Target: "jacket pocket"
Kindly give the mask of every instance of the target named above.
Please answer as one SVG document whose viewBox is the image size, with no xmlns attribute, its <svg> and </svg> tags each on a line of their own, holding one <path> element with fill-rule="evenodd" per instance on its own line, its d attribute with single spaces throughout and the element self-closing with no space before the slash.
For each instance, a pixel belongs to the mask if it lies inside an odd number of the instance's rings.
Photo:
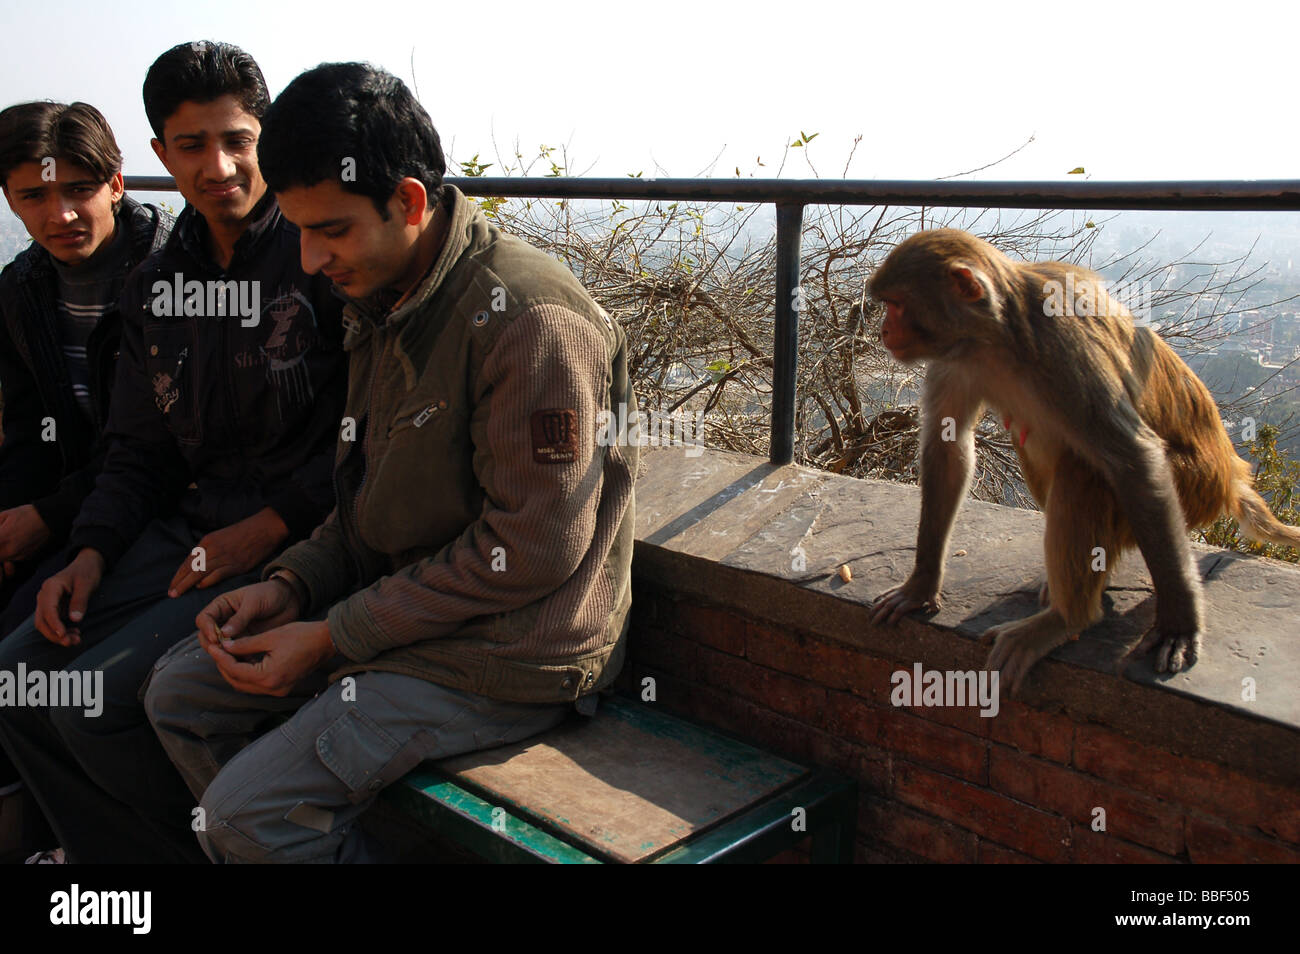
<svg viewBox="0 0 1300 954">
<path fill-rule="evenodd" d="M 407 408 L 400 411 L 389 424 L 387 435 L 390 439 L 406 430 L 413 428 L 418 429 L 428 425 L 437 415 L 445 413 L 448 402 L 444 399 L 431 399 L 415 409 Z"/>
<path fill-rule="evenodd" d="M 194 329 L 190 323 L 147 323 L 143 330 L 144 359 L 152 390 L 152 398 L 156 408 L 166 421 L 168 428 L 180 443 L 195 445 L 202 442 L 202 432 L 197 407 L 196 391 L 198 358 Z"/>
</svg>

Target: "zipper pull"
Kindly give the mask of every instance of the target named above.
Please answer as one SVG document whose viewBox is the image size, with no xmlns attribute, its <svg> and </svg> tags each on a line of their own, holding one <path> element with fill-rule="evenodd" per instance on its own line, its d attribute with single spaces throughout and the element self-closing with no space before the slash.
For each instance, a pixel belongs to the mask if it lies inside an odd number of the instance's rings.
<svg viewBox="0 0 1300 954">
<path fill-rule="evenodd" d="M 419 428 L 435 413 L 438 408 L 438 403 L 432 403 L 413 417 L 412 423 L 414 427 Z"/>
</svg>

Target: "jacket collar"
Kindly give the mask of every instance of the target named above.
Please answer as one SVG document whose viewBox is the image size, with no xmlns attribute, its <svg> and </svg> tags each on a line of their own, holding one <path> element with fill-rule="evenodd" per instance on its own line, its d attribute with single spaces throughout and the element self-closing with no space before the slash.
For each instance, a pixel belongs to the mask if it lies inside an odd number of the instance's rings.
<svg viewBox="0 0 1300 954">
<path fill-rule="evenodd" d="M 261 240 L 273 230 L 279 222 L 281 215 L 273 193 L 269 189 L 252 211 L 252 221 L 235 243 L 228 271 L 243 261 L 253 257 Z M 205 218 L 187 202 L 176 223 L 173 234 L 183 250 L 195 261 L 215 271 L 221 271 L 209 253 L 207 246 L 209 231 Z"/>
<path fill-rule="evenodd" d="M 453 185 L 444 185 L 443 207 L 451 217 L 446 238 L 437 258 L 421 280 L 412 294 L 396 309 L 389 312 L 375 296 L 360 300 L 347 299 L 343 320 L 349 331 L 344 344 L 345 350 L 369 333 L 371 327 L 383 327 L 396 330 L 413 314 L 420 310 L 435 293 L 462 255 L 476 243 L 475 226 L 486 223 L 479 208 Z"/>
</svg>

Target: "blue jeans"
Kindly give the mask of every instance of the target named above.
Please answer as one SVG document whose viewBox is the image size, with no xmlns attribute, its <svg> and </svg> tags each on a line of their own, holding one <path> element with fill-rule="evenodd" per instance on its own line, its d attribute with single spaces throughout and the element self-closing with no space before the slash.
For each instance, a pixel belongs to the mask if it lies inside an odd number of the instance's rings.
<svg viewBox="0 0 1300 954">
<path fill-rule="evenodd" d="M 230 578 L 204 590 L 192 589 L 173 600 L 165 595 L 169 581 L 203 535 L 180 516 L 153 520 L 92 595 L 81 627 L 81 645 L 63 647 L 48 641 L 37 631 L 31 616 L 0 643 L 0 669 L 15 672 L 20 661 L 31 671 L 103 672 L 99 713 L 82 706 L 0 707 L 0 741 L 56 834 L 70 861 L 85 863 L 203 862 L 190 829 L 193 801 L 150 728 L 140 697 L 141 686 L 161 654 L 194 631 L 195 615 L 219 594 L 257 580 L 257 572 Z"/>
</svg>

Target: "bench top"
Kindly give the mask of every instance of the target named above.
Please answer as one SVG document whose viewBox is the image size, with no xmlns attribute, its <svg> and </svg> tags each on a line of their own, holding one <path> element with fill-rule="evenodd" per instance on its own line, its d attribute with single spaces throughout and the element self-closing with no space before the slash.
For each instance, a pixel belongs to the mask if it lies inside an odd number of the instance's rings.
<svg viewBox="0 0 1300 954">
<path fill-rule="evenodd" d="M 407 778 L 430 798 L 439 798 L 438 774 L 517 816 L 523 817 L 593 855 L 624 863 L 643 862 L 808 776 L 808 769 L 663 713 L 652 704 L 640 704 L 617 697 L 604 697 L 594 719 L 575 717 L 557 728 L 527 741 L 439 761 L 435 773 L 418 771 Z"/>
</svg>

